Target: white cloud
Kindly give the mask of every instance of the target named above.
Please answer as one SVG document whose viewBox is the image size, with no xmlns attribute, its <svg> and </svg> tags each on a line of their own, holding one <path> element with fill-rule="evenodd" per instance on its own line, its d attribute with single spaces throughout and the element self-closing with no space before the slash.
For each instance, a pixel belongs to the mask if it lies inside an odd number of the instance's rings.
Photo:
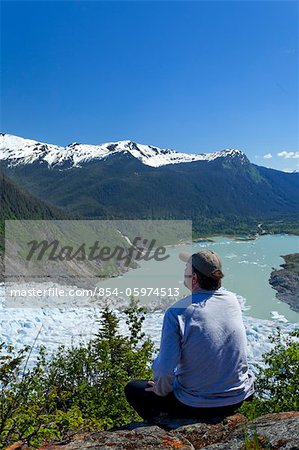
<svg viewBox="0 0 299 450">
<path fill-rule="evenodd" d="M 279 153 L 278 152 L 277 156 L 282 157 L 286 159 L 294 158 L 293 159 L 299 158 L 299 152 L 291 152 L 283 151 Z"/>
<path fill-rule="evenodd" d="M 263 158 L 266 159 L 271 159 L 272 158 L 272 154 L 270 153 L 268 153 L 264 155 Z"/>
</svg>

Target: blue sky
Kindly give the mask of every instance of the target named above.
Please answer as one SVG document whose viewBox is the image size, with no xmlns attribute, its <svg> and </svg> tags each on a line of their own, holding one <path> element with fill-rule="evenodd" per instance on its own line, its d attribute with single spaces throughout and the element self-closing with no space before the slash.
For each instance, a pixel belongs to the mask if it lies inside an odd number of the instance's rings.
<svg viewBox="0 0 299 450">
<path fill-rule="evenodd" d="M 1 42 L 2 71 L 1 90 L 1 131 L 24 137 L 61 145 L 77 142 L 93 144 L 128 139 L 141 143 L 195 153 L 211 152 L 227 148 L 238 148 L 244 151 L 253 163 L 283 170 L 299 169 L 298 126 L 299 121 L 298 104 L 298 2 L 262 1 L 224 1 L 196 2 L 162 1 L 109 2 L 95 1 L 32 1 L 3 1 L 2 5 Z"/>
</svg>

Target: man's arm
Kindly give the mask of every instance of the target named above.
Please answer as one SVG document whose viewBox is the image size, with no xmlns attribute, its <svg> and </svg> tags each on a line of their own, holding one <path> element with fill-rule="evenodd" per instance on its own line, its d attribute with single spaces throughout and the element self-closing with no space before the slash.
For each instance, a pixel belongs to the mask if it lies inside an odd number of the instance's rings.
<svg viewBox="0 0 299 450">
<path fill-rule="evenodd" d="M 181 336 L 178 318 L 177 317 L 176 309 L 170 307 L 166 312 L 163 321 L 160 349 L 159 354 L 153 363 L 152 367 L 154 375 L 154 381 L 155 383 L 153 391 L 154 392 L 159 395 L 164 396 L 173 390 L 174 371 L 179 363 L 181 354 Z"/>
</svg>

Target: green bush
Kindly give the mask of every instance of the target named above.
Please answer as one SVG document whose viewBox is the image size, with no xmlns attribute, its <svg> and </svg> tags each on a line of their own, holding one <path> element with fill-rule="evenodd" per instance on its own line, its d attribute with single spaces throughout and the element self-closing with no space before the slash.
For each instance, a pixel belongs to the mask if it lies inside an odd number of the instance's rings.
<svg viewBox="0 0 299 450">
<path fill-rule="evenodd" d="M 255 385 L 256 390 L 254 400 L 250 403 L 244 403 L 241 408 L 241 412 L 251 419 L 255 418 L 264 414 L 286 411 L 298 411 L 299 407 L 299 329 L 295 330 L 285 337 L 278 328 L 269 338 L 275 346 L 271 350 L 263 355 L 263 359 L 265 364 L 265 368 L 259 368 Z"/>
<path fill-rule="evenodd" d="M 139 418 L 126 402 L 123 390 L 126 383 L 133 378 L 150 379 L 152 375 L 149 365 L 153 352 L 153 344 L 141 331 L 144 318 L 144 310 L 133 300 L 130 307 L 125 311 L 129 330 L 129 336 L 119 334 L 117 317 L 107 308 L 103 311 L 98 334 L 88 344 L 70 348 L 60 347 L 55 355 L 47 355 L 44 347 L 41 348 L 36 364 L 32 370 L 26 369 L 31 350 L 28 346 L 17 353 L 12 346 L 0 345 L 0 386 L 1 390 L 0 409 L 0 440 L 4 448 L 11 443 L 21 440 L 32 446 L 37 446 L 46 441 L 56 439 L 64 439 L 79 430 L 104 430 Z"/>
<path fill-rule="evenodd" d="M 118 330 L 119 320 L 108 308 L 103 311 L 98 334 L 89 343 L 70 348 L 60 347 L 54 356 L 49 357 L 43 346 L 40 350 L 35 366 L 31 369 L 27 368 L 32 349 L 28 346 L 17 352 L 11 345 L 0 344 L 0 441 L 3 448 L 20 439 L 30 446 L 36 447 L 45 442 L 56 439 L 60 440 L 68 438 L 78 430 L 103 430 L 118 426 L 139 418 L 125 400 L 123 388 L 129 380 L 136 378 L 151 379 L 152 375 L 149 365 L 154 349 L 152 341 L 146 339 L 142 330 L 144 310 L 134 300 L 126 312 L 126 320 L 129 330 L 128 336 L 121 335 Z M 278 330 L 271 338 L 274 344 L 273 349 L 264 355 L 265 369 L 260 368 L 256 383 L 256 395 L 253 403 L 245 403 L 240 411 L 251 419 L 266 413 L 293 410 L 298 410 L 299 387 L 299 329 L 284 338 Z"/>
</svg>

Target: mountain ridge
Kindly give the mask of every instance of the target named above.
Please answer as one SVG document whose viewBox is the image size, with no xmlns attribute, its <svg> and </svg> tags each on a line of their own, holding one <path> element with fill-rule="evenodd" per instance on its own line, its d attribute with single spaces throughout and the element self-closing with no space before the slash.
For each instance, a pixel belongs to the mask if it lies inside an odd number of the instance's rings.
<svg viewBox="0 0 299 450">
<path fill-rule="evenodd" d="M 188 163 L 198 161 L 212 161 L 218 158 L 230 157 L 233 158 L 238 157 L 242 161 L 246 162 L 247 158 L 245 154 L 241 150 L 235 149 L 225 149 L 217 152 L 197 154 L 184 153 L 169 149 L 162 149 L 158 147 L 150 145 L 139 144 L 133 141 L 127 140 L 94 145 L 83 144 L 75 142 L 64 147 L 40 142 L 4 133 L 0 133 L 0 160 L 4 160 L 9 161 L 11 167 L 18 165 L 31 164 L 34 162 L 46 162 L 49 167 L 59 167 L 63 169 L 75 167 L 79 167 L 93 160 L 101 160 L 118 153 L 128 153 L 145 164 L 152 167 L 160 167 L 166 165 Z"/>
<path fill-rule="evenodd" d="M 30 162 L 26 164 L 11 164 L 14 158 L 0 159 L 0 169 L 16 183 L 37 198 L 43 201 L 86 219 L 165 219 L 170 220 L 183 219 L 192 220 L 195 228 L 199 233 L 212 232 L 233 232 L 266 221 L 285 220 L 294 230 L 293 224 L 297 221 L 299 213 L 299 174 L 282 172 L 252 164 L 242 152 L 230 151 L 212 159 L 207 158 L 181 163 L 173 163 L 156 166 L 145 163 L 128 151 L 113 151 L 108 157 L 87 159 L 82 165 L 70 165 L 65 161 L 60 165 L 49 165 L 38 156 L 48 154 L 48 150 L 37 148 L 31 161 L 32 147 L 23 149 Z M 125 140 L 134 149 L 135 144 Z M 80 144 L 73 143 L 75 149 Z"/>
</svg>

